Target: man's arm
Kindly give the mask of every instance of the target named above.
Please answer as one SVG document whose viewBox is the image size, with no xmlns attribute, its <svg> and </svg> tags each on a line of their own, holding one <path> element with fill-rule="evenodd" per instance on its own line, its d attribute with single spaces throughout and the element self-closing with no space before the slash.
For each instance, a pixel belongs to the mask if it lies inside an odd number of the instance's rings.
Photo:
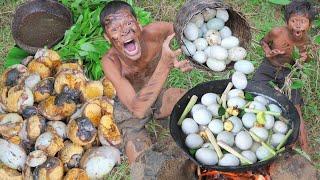
<svg viewBox="0 0 320 180">
<path fill-rule="evenodd" d="M 131 84 L 126 78 L 122 76 L 119 68 L 110 59 L 106 58 L 103 61 L 103 66 L 105 74 L 110 81 L 112 82 L 115 87 L 118 96 L 120 100 L 135 116 L 139 118 L 143 118 L 156 100 L 164 84 L 169 73 L 170 69 L 173 65 L 173 61 L 177 55 L 178 52 L 172 52 L 169 47 L 170 40 L 174 37 L 170 36 L 164 43 L 163 48 L 162 55 L 160 60 L 153 74 L 147 84 L 137 93 L 135 91 Z"/>
<path fill-rule="evenodd" d="M 281 33 L 281 30 L 278 28 L 273 28 L 260 42 L 261 45 L 264 51 L 267 58 L 272 58 L 280 54 L 284 54 L 285 52 L 278 49 L 271 49 L 270 47 L 270 43 L 272 43 L 273 39 Z"/>
</svg>

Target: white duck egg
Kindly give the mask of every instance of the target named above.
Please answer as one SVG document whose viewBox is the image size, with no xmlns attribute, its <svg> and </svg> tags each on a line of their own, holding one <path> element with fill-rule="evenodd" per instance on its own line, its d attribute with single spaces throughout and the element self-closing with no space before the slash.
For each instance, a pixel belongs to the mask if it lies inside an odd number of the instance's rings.
<svg viewBox="0 0 320 180">
<path fill-rule="evenodd" d="M 206 22 L 212 19 L 216 16 L 217 11 L 214 9 L 207 8 L 207 9 L 202 12 L 204 19 Z"/>
<path fill-rule="evenodd" d="M 231 132 L 225 131 L 221 132 L 217 135 L 217 141 L 219 141 L 223 142 L 232 147 L 234 143 L 234 136 Z"/>
<path fill-rule="evenodd" d="M 248 82 L 246 77 L 245 74 L 244 74 L 240 72 L 236 71 L 232 76 L 232 82 L 234 86 L 238 89 L 242 89 L 242 90 L 246 88 Z"/>
<path fill-rule="evenodd" d="M 247 150 L 240 153 L 242 154 L 242 155 L 249 160 L 254 163 L 257 162 L 257 158 L 255 153 L 249 150 Z"/>
<path fill-rule="evenodd" d="M 233 36 L 229 36 L 231 37 L 224 38 L 221 42 L 221 46 L 226 49 L 231 49 L 240 45 L 238 44 L 240 43 L 238 38 Z"/>
<path fill-rule="evenodd" d="M 212 29 L 215 30 L 220 30 L 224 27 L 224 23 L 225 24 L 223 20 L 219 18 L 214 18 L 212 19 L 207 22 L 207 26 L 208 30 Z"/>
<path fill-rule="evenodd" d="M 222 121 L 218 119 L 216 119 L 212 120 L 209 124 L 208 127 L 212 132 L 214 134 L 218 134 L 223 131 L 224 127 L 223 128 L 223 123 Z"/>
<path fill-rule="evenodd" d="M 207 109 L 211 112 L 214 117 L 218 117 L 219 115 L 218 110 L 219 112 L 220 105 L 218 104 L 212 104 L 210 105 L 209 105 Z"/>
<path fill-rule="evenodd" d="M 207 28 L 207 24 L 205 23 L 201 26 L 200 31 L 201 31 L 203 36 L 205 36 L 206 32 L 207 34 L 208 29 Z"/>
<path fill-rule="evenodd" d="M 216 45 L 220 45 L 221 43 L 221 39 L 222 41 L 220 34 L 217 30 L 208 30 L 206 34 L 205 35 L 206 40 L 210 46 Z"/>
<path fill-rule="evenodd" d="M 186 138 L 185 143 L 188 148 L 192 149 L 196 149 L 200 148 L 203 144 L 204 141 L 203 140 L 201 136 L 197 134 L 189 134 Z"/>
<path fill-rule="evenodd" d="M 282 114 L 280 113 L 282 113 L 282 109 L 278 106 L 274 104 L 269 104 L 268 106 L 270 110 L 270 111 L 278 113 Z"/>
<path fill-rule="evenodd" d="M 277 134 L 273 134 L 271 137 L 271 144 L 273 147 L 277 147 L 285 137 L 285 135 L 280 133 L 275 133 Z"/>
<path fill-rule="evenodd" d="M 220 160 L 218 164 L 221 166 L 238 166 L 240 163 L 239 159 L 235 156 L 233 154 L 227 153 L 225 154 L 224 154 L 223 158 Z"/>
<path fill-rule="evenodd" d="M 233 128 L 231 132 L 234 133 L 238 133 L 243 127 L 243 125 L 241 119 L 236 116 L 233 116 L 228 119 L 228 120 L 232 122 L 233 126 Z"/>
<path fill-rule="evenodd" d="M 209 124 L 212 118 L 212 114 L 206 109 L 201 109 L 197 111 L 193 114 L 193 119 L 200 125 L 205 125 Z"/>
<path fill-rule="evenodd" d="M 186 135 L 190 134 L 194 134 L 199 132 L 199 128 L 197 123 L 192 119 L 190 118 L 186 118 L 182 123 L 182 127 L 181 125 L 182 130 Z"/>
<path fill-rule="evenodd" d="M 193 16 L 191 20 L 189 21 L 195 24 L 196 26 L 200 28 L 204 23 L 204 18 L 202 14 L 200 13 L 198 14 Z"/>
<path fill-rule="evenodd" d="M 202 51 L 198 51 L 193 55 L 193 59 L 197 62 L 201 64 L 205 63 L 207 59 L 207 55 Z"/>
<path fill-rule="evenodd" d="M 232 99 L 230 98 L 237 97 L 244 98 L 245 96 L 244 95 L 244 91 L 240 89 L 234 89 L 230 90 L 227 96 L 227 99 Z"/>
<path fill-rule="evenodd" d="M 206 165 L 214 165 L 218 163 L 218 157 L 215 151 L 211 149 L 207 148 L 202 148 L 198 149 L 195 155 L 196 158 L 201 164 Z"/>
<path fill-rule="evenodd" d="M 201 38 L 197 39 L 194 41 L 194 43 L 195 45 L 197 50 L 199 51 L 203 51 L 204 50 L 208 47 L 208 44 L 206 40 L 207 39 Z"/>
<path fill-rule="evenodd" d="M 190 23 L 187 24 L 185 29 L 184 30 L 184 34 L 185 38 L 191 41 L 193 41 L 197 39 L 198 37 L 199 32 L 199 28 L 196 25 L 196 24 L 190 22 Z"/>
<path fill-rule="evenodd" d="M 269 104 L 269 100 L 266 98 L 262 96 L 256 96 L 254 99 L 254 101 L 260 102 L 261 104 L 265 105 L 265 106 Z"/>
<path fill-rule="evenodd" d="M 235 97 L 230 98 L 227 102 L 227 106 L 230 107 L 242 108 L 246 105 L 246 101 L 242 98 L 237 96 Z"/>
<path fill-rule="evenodd" d="M 236 146 L 242 150 L 246 150 L 250 149 L 253 143 L 253 141 L 249 133 L 245 132 L 246 131 L 242 131 L 238 133 L 235 138 L 235 142 Z"/>
<path fill-rule="evenodd" d="M 256 119 L 256 115 L 253 113 L 245 113 L 242 118 L 243 125 L 247 128 L 251 128 L 255 125 Z"/>
<path fill-rule="evenodd" d="M 268 139 L 268 135 L 269 135 L 267 130 L 265 128 L 261 127 L 254 127 L 249 130 L 255 134 L 264 141 Z"/>
<path fill-rule="evenodd" d="M 237 71 L 241 72 L 245 74 L 250 74 L 254 72 L 254 66 L 250 61 L 244 60 L 240 60 L 236 62 L 234 66 L 234 69 Z"/>
<path fill-rule="evenodd" d="M 242 47 L 233 47 L 235 48 L 230 48 L 232 49 L 228 50 L 228 59 L 233 60 L 231 61 L 236 61 L 245 59 L 246 55 L 247 55 L 247 51 Z"/>
<path fill-rule="evenodd" d="M 287 132 L 288 128 L 287 124 L 283 123 L 285 122 L 280 121 L 276 121 L 274 125 L 273 130 L 275 133 L 279 133 L 284 134 Z"/>
<path fill-rule="evenodd" d="M 225 58 L 225 62 L 227 66 L 228 65 L 232 62 L 231 60 L 227 58 L 226 60 Z"/>
<path fill-rule="evenodd" d="M 273 128 L 275 122 L 275 118 L 271 115 L 267 114 L 265 114 L 265 123 L 264 127 L 268 130 Z"/>
<path fill-rule="evenodd" d="M 217 60 L 224 61 L 226 58 L 227 60 L 228 55 L 228 51 L 222 47 L 220 46 L 208 46 L 205 50 L 205 52 L 209 58 L 212 58 Z"/>
<path fill-rule="evenodd" d="M 184 44 L 181 48 L 184 54 L 188 56 L 193 56 L 195 54 L 196 50 L 196 46 L 194 45 L 195 44 L 189 41 L 184 41 Z"/>
<path fill-rule="evenodd" d="M 191 111 L 191 115 L 192 115 L 197 111 L 201 109 L 205 109 L 208 108 L 204 105 L 202 104 L 196 104 L 192 107 Z"/>
<path fill-rule="evenodd" d="M 209 68 L 213 71 L 218 72 L 224 71 L 226 69 L 226 65 L 224 61 L 217 60 L 212 58 L 208 58 L 206 63 Z"/>
<path fill-rule="evenodd" d="M 260 146 L 256 151 L 256 155 L 259 160 L 262 160 L 266 158 L 272 154 L 268 151 L 269 150 L 264 147 L 265 146 Z"/>
<path fill-rule="evenodd" d="M 255 101 L 254 101 L 250 103 L 249 108 L 249 109 L 253 109 L 257 110 L 266 111 L 267 110 L 265 106 L 265 105 L 262 104 L 262 103 Z"/>
<path fill-rule="evenodd" d="M 232 36 L 232 32 L 230 28 L 226 26 L 225 26 L 219 31 L 220 33 L 220 35 L 222 39 L 224 39 L 228 37 Z"/>
<path fill-rule="evenodd" d="M 225 22 L 227 22 L 229 18 L 229 15 L 227 10 L 225 9 L 217 9 L 217 12 L 216 17 L 221 19 Z"/>
<path fill-rule="evenodd" d="M 208 93 L 204 94 L 201 98 L 201 103 L 204 105 L 208 106 L 212 104 L 217 104 L 217 103 L 220 99 L 219 95 L 218 95 L 214 93 Z"/>
</svg>

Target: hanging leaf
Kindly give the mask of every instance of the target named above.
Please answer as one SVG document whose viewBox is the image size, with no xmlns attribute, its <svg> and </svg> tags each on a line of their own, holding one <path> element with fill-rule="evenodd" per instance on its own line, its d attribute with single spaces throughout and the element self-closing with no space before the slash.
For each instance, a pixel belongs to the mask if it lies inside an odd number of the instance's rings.
<svg viewBox="0 0 320 180">
<path fill-rule="evenodd" d="M 283 5 L 287 5 L 292 1 L 290 0 L 269 0 L 267 1 L 274 4 Z"/>
<path fill-rule="evenodd" d="M 303 81 L 299 80 L 294 80 L 291 85 L 291 89 L 301 89 L 302 88 L 304 84 Z"/>
<path fill-rule="evenodd" d="M 13 47 L 9 52 L 5 60 L 5 68 L 7 68 L 12 65 L 21 63 L 21 61 L 29 55 L 27 52 L 22 49 L 18 47 Z"/>
</svg>

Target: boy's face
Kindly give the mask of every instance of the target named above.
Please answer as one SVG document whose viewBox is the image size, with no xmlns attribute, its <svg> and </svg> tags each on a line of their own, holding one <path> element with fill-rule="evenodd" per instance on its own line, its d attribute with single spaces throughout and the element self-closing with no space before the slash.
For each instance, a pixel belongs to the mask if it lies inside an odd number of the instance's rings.
<svg viewBox="0 0 320 180">
<path fill-rule="evenodd" d="M 115 13 L 108 16 L 105 21 L 106 21 L 105 25 L 106 33 L 107 34 L 105 34 L 113 46 L 115 48 L 126 57 L 134 61 L 139 59 L 141 56 L 141 50 L 140 41 L 141 33 L 141 29 L 137 21 L 130 11 L 126 9 L 121 9 Z"/>
<path fill-rule="evenodd" d="M 288 22 L 288 27 L 292 34 L 295 39 L 299 39 L 303 38 L 305 34 L 306 34 L 310 27 L 310 21 L 307 15 L 305 14 L 292 14 L 289 19 Z"/>
</svg>

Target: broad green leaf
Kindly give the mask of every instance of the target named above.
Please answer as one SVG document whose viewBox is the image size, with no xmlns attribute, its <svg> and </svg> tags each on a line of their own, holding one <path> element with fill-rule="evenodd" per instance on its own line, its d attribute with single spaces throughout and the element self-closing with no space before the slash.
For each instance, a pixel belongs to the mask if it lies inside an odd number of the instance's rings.
<svg viewBox="0 0 320 180">
<path fill-rule="evenodd" d="M 7 68 L 15 64 L 17 64 L 21 63 L 21 61 L 29 55 L 27 52 L 22 49 L 18 47 L 13 47 L 9 52 L 5 60 L 5 68 Z"/>
<path fill-rule="evenodd" d="M 299 80 L 294 80 L 291 85 L 291 89 L 301 89 L 302 88 L 304 84 L 303 81 Z"/>
<path fill-rule="evenodd" d="M 267 0 L 271 3 L 281 5 L 286 5 L 290 3 L 292 1 L 290 0 Z"/>
</svg>

